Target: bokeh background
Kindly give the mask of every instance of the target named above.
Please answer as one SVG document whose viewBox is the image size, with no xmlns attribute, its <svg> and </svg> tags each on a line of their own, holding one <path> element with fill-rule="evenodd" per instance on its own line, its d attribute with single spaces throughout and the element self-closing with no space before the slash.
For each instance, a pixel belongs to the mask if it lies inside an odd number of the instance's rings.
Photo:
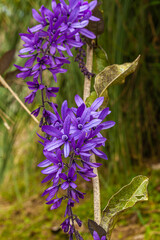
<svg viewBox="0 0 160 240">
<path fill-rule="evenodd" d="M 105 133 L 108 139 L 105 150 L 109 158 L 107 162 L 102 160 L 104 165 L 100 170 L 100 174 L 102 202 L 102 209 L 106 205 L 109 198 L 118 190 L 135 176 L 141 174 L 150 177 L 149 192 L 149 202 L 139 204 L 125 214 L 118 223 L 117 227 L 113 233 L 112 240 L 124 239 L 129 240 L 160 240 L 160 136 L 160 50 L 160 0 L 137 0 L 133 1 L 125 0 L 103 0 L 101 7 L 104 17 L 105 31 L 98 39 L 99 48 L 94 50 L 94 73 L 96 74 L 107 66 L 115 63 L 120 64 L 133 61 L 140 54 L 141 60 L 137 71 L 126 79 L 126 83 L 122 85 L 111 87 L 109 91 L 110 100 L 108 105 L 112 111 L 110 118 L 116 122 L 116 126 Z M 50 211 L 41 195 L 46 186 L 41 184 L 43 177 L 36 165 L 44 159 L 41 146 L 37 143 L 38 139 L 35 132 L 39 131 L 37 124 L 33 120 L 23 109 L 11 94 L 1 84 L 0 89 L 0 240 L 25 240 L 29 239 L 50 240 L 67 239 L 67 236 L 62 233 L 58 226 L 62 221 L 65 206 L 55 211 Z M 36 23 L 32 18 L 32 8 L 39 9 L 42 4 L 50 8 L 51 1 L 34 0 L 0 0 L 0 73 L 22 101 L 29 92 L 23 80 L 17 79 L 14 64 L 23 64 L 22 60 L 18 58 L 18 52 L 22 45 L 20 40 L 19 33 L 26 32 L 28 27 Z M 66 74 L 59 76 L 59 80 L 57 85 L 51 81 L 51 85 L 60 86 L 60 92 L 57 97 L 56 102 L 60 105 L 64 99 L 68 100 L 69 106 L 73 105 L 75 93 L 82 96 L 84 78 L 73 58 Z M 85 221 L 81 231 L 85 239 L 90 239 L 87 228 L 87 218 L 93 219 L 92 184 L 80 183 L 80 189 L 88 193 L 85 199 L 74 211 Z M 38 100 L 31 106 L 27 107 L 32 111 L 38 105 Z"/>
</svg>

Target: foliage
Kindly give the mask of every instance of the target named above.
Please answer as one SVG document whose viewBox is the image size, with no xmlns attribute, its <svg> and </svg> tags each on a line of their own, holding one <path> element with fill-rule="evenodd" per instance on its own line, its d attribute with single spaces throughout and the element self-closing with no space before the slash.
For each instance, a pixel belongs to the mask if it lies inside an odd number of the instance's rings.
<svg viewBox="0 0 160 240">
<path fill-rule="evenodd" d="M 147 177 L 143 176 L 138 176 L 134 178 L 133 178 L 130 184 L 126 185 L 115 194 L 112 196 L 107 205 L 103 211 L 103 215 L 102 217 L 101 224 L 100 225 L 106 230 L 108 238 L 109 240 L 111 237 L 111 235 L 117 221 L 121 214 L 129 208 L 133 207 L 137 202 L 142 201 L 147 201 L 148 199 L 148 195 L 147 188 L 149 179 Z"/>
<path fill-rule="evenodd" d="M 94 87 L 98 96 L 101 97 L 103 96 L 104 97 L 104 101 L 102 106 L 101 107 L 102 110 L 108 103 L 109 98 L 108 95 L 108 89 L 109 87 L 114 85 L 121 84 L 125 83 L 125 78 L 131 74 L 134 73 L 137 67 L 139 62 L 140 56 L 133 62 L 131 63 L 126 63 L 119 65 L 115 64 L 107 67 L 101 72 L 96 76 L 95 81 Z"/>
</svg>

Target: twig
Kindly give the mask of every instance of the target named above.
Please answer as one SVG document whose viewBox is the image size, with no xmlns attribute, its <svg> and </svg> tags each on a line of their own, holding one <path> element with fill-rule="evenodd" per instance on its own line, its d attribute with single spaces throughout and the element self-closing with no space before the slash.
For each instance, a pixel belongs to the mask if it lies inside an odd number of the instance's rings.
<svg viewBox="0 0 160 240">
<path fill-rule="evenodd" d="M 86 67 L 90 73 L 91 71 L 92 73 L 93 63 L 93 47 L 91 47 L 88 45 L 87 46 L 86 62 Z M 90 96 L 91 80 L 87 77 L 89 76 L 85 76 L 84 83 L 84 87 L 83 100 L 86 101 L 86 98 Z"/>
<path fill-rule="evenodd" d="M 0 117 L 1 118 L 3 122 L 5 127 L 6 127 L 7 130 L 10 130 L 10 127 L 5 119 L 1 114 Z"/>
<path fill-rule="evenodd" d="M 0 114 L 4 116 L 4 118 L 5 118 L 11 122 L 13 125 L 14 123 L 14 122 L 5 112 L 4 113 L 0 107 Z"/>
<path fill-rule="evenodd" d="M 93 183 L 93 187 L 94 203 L 94 221 L 98 224 L 100 224 L 101 220 L 101 213 L 100 196 L 100 188 L 98 172 L 97 168 L 94 168 L 94 172 L 97 176 L 96 177 L 92 179 Z M 90 73 L 91 71 L 92 73 L 93 63 L 93 47 L 91 47 L 88 45 L 87 44 L 86 67 Z M 83 100 L 85 101 L 88 96 L 89 98 L 90 94 L 91 84 L 91 80 L 86 77 L 88 76 L 85 76 L 84 83 L 84 89 Z M 94 163 L 96 163 L 96 160 L 95 155 L 92 155 L 91 157 L 91 161 Z"/>
<path fill-rule="evenodd" d="M 29 110 L 23 103 L 19 98 L 17 95 L 6 82 L 2 77 L 0 74 L 0 81 L 2 85 L 10 91 L 10 92 L 19 103 L 24 109 L 33 119 L 35 122 L 39 124 L 38 120 L 32 115 L 31 116 L 31 112 Z"/>
<path fill-rule="evenodd" d="M 92 179 L 93 183 L 93 187 L 94 201 L 94 221 L 98 224 L 100 224 L 101 220 L 101 209 L 100 194 L 100 188 L 99 177 L 97 168 L 94 168 L 94 172 L 97 176 L 96 177 Z M 91 158 L 92 163 L 96 163 L 96 160 L 95 155 L 92 155 Z"/>
</svg>

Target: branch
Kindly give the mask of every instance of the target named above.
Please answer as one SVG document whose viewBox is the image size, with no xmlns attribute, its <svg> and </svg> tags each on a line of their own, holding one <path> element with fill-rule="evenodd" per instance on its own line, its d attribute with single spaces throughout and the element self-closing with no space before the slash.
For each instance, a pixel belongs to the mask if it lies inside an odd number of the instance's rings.
<svg viewBox="0 0 160 240">
<path fill-rule="evenodd" d="M 97 176 L 96 177 L 92 179 L 93 183 L 93 187 L 94 203 L 94 221 L 98 224 L 100 224 L 101 220 L 101 212 L 100 195 L 100 188 L 98 172 L 97 168 L 94 168 L 94 172 Z M 88 45 L 87 44 L 86 67 L 90 73 L 91 71 L 92 73 L 93 63 L 93 47 Z M 90 95 L 91 84 L 91 80 L 86 76 L 85 75 L 84 84 L 84 89 L 83 100 L 85 101 L 87 97 L 91 96 Z M 91 161 L 94 163 L 96 163 L 96 160 L 95 155 L 92 155 L 91 157 Z"/>
<path fill-rule="evenodd" d="M 0 81 L 3 86 L 8 89 L 13 96 L 19 103 L 24 109 L 33 119 L 35 122 L 39 124 L 38 120 L 32 115 L 31 116 L 31 112 L 29 110 L 20 99 L 17 95 L 6 82 L 2 77 L 0 74 Z"/>
<path fill-rule="evenodd" d="M 93 64 L 93 47 L 92 47 L 87 44 L 87 48 L 86 61 L 86 67 L 89 72 L 92 72 Z M 89 76 L 85 76 L 84 83 L 84 87 L 83 100 L 86 101 L 86 97 L 87 99 L 90 95 L 91 81 L 88 77 Z"/>
</svg>

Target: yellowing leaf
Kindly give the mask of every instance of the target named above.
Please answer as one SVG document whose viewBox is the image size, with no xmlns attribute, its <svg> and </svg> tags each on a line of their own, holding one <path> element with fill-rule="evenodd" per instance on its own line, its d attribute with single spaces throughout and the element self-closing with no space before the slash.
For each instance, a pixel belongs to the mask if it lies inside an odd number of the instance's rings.
<svg viewBox="0 0 160 240">
<path fill-rule="evenodd" d="M 117 221 L 119 217 L 123 212 L 129 208 L 133 207 L 137 202 L 142 201 L 147 201 L 148 199 L 148 195 L 147 188 L 149 180 L 146 176 L 138 176 L 134 178 L 133 178 L 131 182 L 118 191 L 115 195 L 112 196 L 107 205 L 103 211 L 102 219 L 100 225 L 107 232 L 107 236 L 109 240 L 110 239 L 112 231 L 114 228 Z"/>
<path fill-rule="evenodd" d="M 135 71 L 137 67 L 139 62 L 140 56 L 138 56 L 138 58 L 136 60 L 131 63 L 125 63 L 120 65 L 116 64 L 106 67 L 105 69 L 96 76 L 95 81 L 94 87 L 97 93 L 98 97 L 104 96 L 104 102 L 102 108 L 106 107 L 107 103 L 109 99 L 108 94 L 108 87 L 112 86 L 110 85 L 121 84 L 125 82 L 125 78 L 131 74 Z"/>
</svg>

